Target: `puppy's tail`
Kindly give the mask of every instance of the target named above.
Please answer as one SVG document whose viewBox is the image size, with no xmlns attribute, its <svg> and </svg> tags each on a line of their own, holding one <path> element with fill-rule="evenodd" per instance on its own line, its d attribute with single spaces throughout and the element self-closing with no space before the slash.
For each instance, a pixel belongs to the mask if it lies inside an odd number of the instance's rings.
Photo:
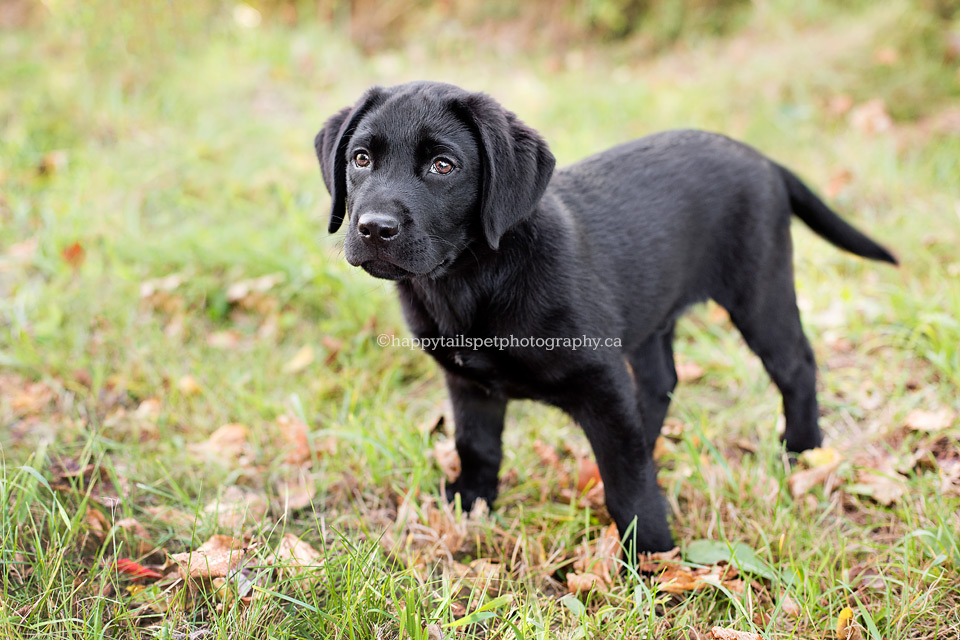
<svg viewBox="0 0 960 640">
<path fill-rule="evenodd" d="M 854 254 L 867 258 L 898 265 L 897 259 L 886 249 L 846 222 L 823 202 L 798 178 L 792 172 L 776 164 L 789 194 L 789 200 L 793 213 L 802 220 L 816 233 L 838 247 Z"/>
</svg>

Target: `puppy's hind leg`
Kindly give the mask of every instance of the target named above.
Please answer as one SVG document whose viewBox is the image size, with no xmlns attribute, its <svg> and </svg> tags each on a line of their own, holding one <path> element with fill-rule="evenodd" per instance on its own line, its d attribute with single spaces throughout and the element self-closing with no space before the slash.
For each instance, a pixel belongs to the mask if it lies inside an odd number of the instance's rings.
<svg viewBox="0 0 960 640">
<path fill-rule="evenodd" d="M 677 381 L 672 345 L 674 336 L 674 325 L 667 331 L 650 337 L 630 354 L 628 360 L 631 366 L 636 384 L 636 392 L 638 407 L 643 420 L 644 429 L 648 445 L 652 447 L 660 433 L 664 419 L 667 413 Z"/>
<path fill-rule="evenodd" d="M 737 305 L 726 305 L 733 322 L 739 329 L 748 345 L 761 359 L 766 370 L 782 394 L 786 425 L 784 439 L 788 452 L 799 452 L 820 446 L 822 440 L 818 422 L 818 405 L 816 395 L 816 364 L 813 352 L 802 328 L 793 282 L 792 269 L 787 268 L 768 275 L 745 295 L 743 291 L 738 292 Z"/>
</svg>

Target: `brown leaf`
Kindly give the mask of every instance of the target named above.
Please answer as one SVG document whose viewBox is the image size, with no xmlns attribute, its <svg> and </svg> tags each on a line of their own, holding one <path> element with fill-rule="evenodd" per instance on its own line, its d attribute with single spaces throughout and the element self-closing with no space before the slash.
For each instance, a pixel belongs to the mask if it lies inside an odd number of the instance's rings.
<svg viewBox="0 0 960 640">
<path fill-rule="evenodd" d="M 288 374 L 295 373 L 302 371 L 314 362 L 314 351 L 312 345 L 309 344 L 302 347 L 283 367 L 283 372 Z"/>
<path fill-rule="evenodd" d="M 321 338 L 321 344 L 327 351 L 327 355 L 324 362 L 326 366 L 330 366 L 336 359 L 343 346 L 343 341 L 331 336 L 325 336 Z"/>
<path fill-rule="evenodd" d="M 834 117 L 839 117 L 848 113 L 854 107 L 854 100 L 850 95 L 844 94 L 839 94 L 830 99 L 827 106 L 827 112 Z"/>
<path fill-rule="evenodd" d="M 910 412 L 905 419 L 905 425 L 910 429 L 914 431 L 929 432 L 935 432 L 945 430 L 953 424 L 956 414 L 951 408 L 944 407 L 933 411 L 917 409 Z"/>
<path fill-rule="evenodd" d="M 702 377 L 705 373 L 704 369 L 698 364 L 694 362 L 681 359 L 678 354 L 675 365 L 678 379 L 680 382 L 684 382 L 696 380 Z"/>
<path fill-rule="evenodd" d="M 552 469 L 558 473 L 560 484 L 567 484 L 569 481 L 569 475 L 560 460 L 557 450 L 538 439 L 533 444 L 533 448 L 539 457 L 543 466 Z"/>
<path fill-rule="evenodd" d="M 220 427 L 212 433 L 206 441 L 192 444 L 192 448 L 196 449 L 218 458 L 228 457 L 237 458 L 249 453 L 249 446 L 247 441 L 248 431 L 246 426 L 238 423 L 228 423 Z"/>
<path fill-rule="evenodd" d="M 188 397 L 197 395 L 201 392 L 201 388 L 194 376 L 188 374 L 181 377 L 177 383 L 177 388 L 181 394 Z"/>
<path fill-rule="evenodd" d="M 781 599 L 781 609 L 787 614 L 792 617 L 797 618 L 800 616 L 801 611 L 799 606 L 793 598 L 785 593 Z"/>
<path fill-rule="evenodd" d="M 300 539 L 292 533 L 286 533 L 277 547 L 275 554 L 276 560 L 286 566 L 283 568 L 292 574 L 298 574 L 308 571 L 313 571 L 322 568 L 324 563 L 321 553 L 315 549 L 308 543 Z"/>
<path fill-rule="evenodd" d="M 100 541 L 104 540 L 110 528 L 109 523 L 104 515 L 98 510 L 88 505 L 85 515 L 85 521 L 94 536 Z"/>
<path fill-rule="evenodd" d="M 758 634 L 750 632 L 746 632 L 715 626 L 711 630 L 711 636 L 716 640 L 763 640 L 762 636 Z"/>
<path fill-rule="evenodd" d="M 596 486 L 602 484 L 599 468 L 596 462 L 588 458 L 581 458 L 579 461 L 579 467 L 577 485 L 577 491 L 582 493 L 590 487 Z"/>
<path fill-rule="evenodd" d="M 853 128 L 863 133 L 870 134 L 874 134 L 883 132 L 892 129 L 893 125 L 892 119 L 887 112 L 884 100 L 880 98 L 875 98 L 852 109 L 849 115 L 849 122 Z"/>
<path fill-rule="evenodd" d="M 794 472 L 787 480 L 790 491 L 795 500 L 806 494 L 815 487 L 821 484 L 834 472 L 838 465 L 828 465 Z"/>
<path fill-rule="evenodd" d="M 288 451 L 286 462 L 297 465 L 303 465 L 311 461 L 311 453 L 309 443 L 309 426 L 295 417 L 287 414 L 277 416 L 276 423 L 286 444 Z"/>
<path fill-rule="evenodd" d="M 207 337 L 207 343 L 212 347 L 224 350 L 235 350 L 240 346 L 241 334 L 235 330 L 224 330 L 211 333 Z"/>
<path fill-rule="evenodd" d="M 645 573 L 657 573 L 663 569 L 675 566 L 679 563 L 680 559 L 679 547 L 674 547 L 671 551 L 639 554 L 638 563 L 638 571 Z"/>
<path fill-rule="evenodd" d="M 858 490 L 853 492 L 867 495 L 877 502 L 885 506 L 890 506 L 900 499 L 906 491 L 905 483 L 897 480 L 898 476 L 894 473 L 884 474 L 870 470 L 859 470 L 857 476 Z"/>
<path fill-rule="evenodd" d="M 889 47 L 883 47 L 875 51 L 873 56 L 875 63 L 885 66 L 894 66 L 899 60 L 899 55 L 896 49 Z"/>
<path fill-rule="evenodd" d="M 297 511 L 311 506 L 316 492 L 316 488 L 313 482 L 309 482 L 306 477 L 302 477 L 294 481 L 286 481 L 278 485 L 277 490 L 286 511 Z"/>
<path fill-rule="evenodd" d="M 155 547 L 145 527 L 134 518 L 125 518 L 118 521 L 114 524 L 114 528 L 118 530 L 127 532 L 135 537 L 137 541 L 136 551 L 137 555 L 144 556 L 150 553 Z"/>
<path fill-rule="evenodd" d="M 434 456 L 438 465 L 443 472 L 448 482 L 453 482 L 459 477 L 461 470 L 461 462 L 453 439 L 443 439 L 435 442 L 434 447 Z"/>
<path fill-rule="evenodd" d="M 37 168 L 38 172 L 42 175 L 51 175 L 64 169 L 68 163 L 68 153 L 64 150 L 54 150 L 44 154 Z"/>
<path fill-rule="evenodd" d="M 226 577 L 233 571 L 241 567 L 246 556 L 248 549 L 243 541 L 225 535 L 214 535 L 195 551 L 176 554 L 169 556 L 177 564 L 181 579 L 205 580 L 218 577 Z"/>
<path fill-rule="evenodd" d="M 572 573 L 568 573 L 566 577 L 567 586 L 569 593 L 576 595 L 588 592 L 594 589 L 601 591 L 607 591 L 608 585 L 602 577 L 592 573 L 578 574 Z"/>
<path fill-rule="evenodd" d="M 221 497 L 208 503 L 203 510 L 206 515 L 214 517 L 220 528 L 230 530 L 237 530 L 248 523 L 259 523 L 265 515 L 268 507 L 268 503 L 265 497 L 260 494 L 244 490 L 232 484 L 225 489 Z"/>
<path fill-rule="evenodd" d="M 834 199 L 842 192 L 845 187 L 851 183 L 853 176 L 851 172 L 845 168 L 840 168 L 831 175 L 830 179 L 825 191 L 825 195 L 830 199 Z"/>
<path fill-rule="evenodd" d="M 577 556 L 572 565 L 573 571 L 567 575 L 567 582 L 569 593 L 578 594 L 596 587 L 606 591 L 613 583 L 619 567 L 619 560 L 622 554 L 622 548 L 618 531 L 615 523 L 606 528 L 601 536 L 591 544 L 585 541 L 577 550 Z"/>
</svg>

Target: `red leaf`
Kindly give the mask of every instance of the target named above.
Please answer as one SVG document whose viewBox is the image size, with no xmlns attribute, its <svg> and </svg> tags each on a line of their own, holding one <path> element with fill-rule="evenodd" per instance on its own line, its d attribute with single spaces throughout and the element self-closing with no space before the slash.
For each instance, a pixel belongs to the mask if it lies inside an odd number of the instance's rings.
<svg viewBox="0 0 960 640">
<path fill-rule="evenodd" d="M 116 568 L 118 572 L 130 575 L 136 578 L 147 578 L 158 579 L 162 577 L 162 574 L 146 567 L 127 558 L 120 558 L 116 560 Z"/>
<path fill-rule="evenodd" d="M 63 248 L 61 251 L 61 256 L 63 260 L 75 269 L 80 267 L 84 261 L 85 257 L 85 251 L 80 242 L 76 242 L 71 245 Z"/>
</svg>

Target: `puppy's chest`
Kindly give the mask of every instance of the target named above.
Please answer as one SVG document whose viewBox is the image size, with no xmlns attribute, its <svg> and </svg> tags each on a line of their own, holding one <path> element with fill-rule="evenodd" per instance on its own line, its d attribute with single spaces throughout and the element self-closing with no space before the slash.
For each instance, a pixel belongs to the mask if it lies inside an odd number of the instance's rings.
<svg viewBox="0 0 960 640">
<path fill-rule="evenodd" d="M 530 369 L 529 364 L 518 357 L 510 348 L 509 343 L 500 338 L 491 336 L 486 337 L 455 335 L 453 336 L 439 336 L 433 340 L 422 343 L 423 348 L 447 371 L 477 383 L 490 391 L 504 394 L 511 397 L 538 397 L 538 376 Z"/>
</svg>

